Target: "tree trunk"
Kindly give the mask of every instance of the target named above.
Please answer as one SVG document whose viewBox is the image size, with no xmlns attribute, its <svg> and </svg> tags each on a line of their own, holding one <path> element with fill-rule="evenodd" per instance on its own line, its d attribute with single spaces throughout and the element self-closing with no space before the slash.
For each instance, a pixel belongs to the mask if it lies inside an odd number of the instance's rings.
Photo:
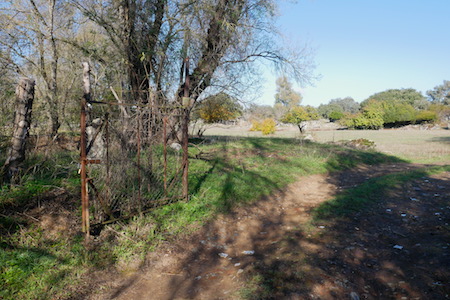
<svg viewBox="0 0 450 300">
<path fill-rule="evenodd" d="M 9 152 L 3 168 L 3 177 L 5 181 L 15 183 L 18 181 L 18 176 L 20 163 L 24 161 L 25 159 L 26 142 L 29 135 L 29 131 L 31 122 L 32 105 L 33 105 L 35 86 L 35 81 L 27 78 L 21 78 L 16 89 L 16 99 L 15 118 L 13 131 L 13 135 Z"/>
</svg>

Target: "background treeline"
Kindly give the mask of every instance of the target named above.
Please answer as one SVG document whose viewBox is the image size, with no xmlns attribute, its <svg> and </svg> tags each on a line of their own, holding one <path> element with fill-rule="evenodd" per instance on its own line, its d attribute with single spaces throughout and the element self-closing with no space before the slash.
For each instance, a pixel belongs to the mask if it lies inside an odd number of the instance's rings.
<svg viewBox="0 0 450 300">
<path fill-rule="evenodd" d="M 450 114 L 450 81 L 445 81 L 442 85 L 436 86 L 434 89 L 427 91 L 428 99 L 419 92 L 412 88 L 406 89 L 392 89 L 377 93 L 358 104 L 351 98 L 337 99 L 331 100 L 328 104 L 319 106 L 318 110 L 321 115 L 333 121 L 339 120 L 341 124 L 350 128 L 359 129 L 373 129 L 397 127 L 414 124 L 443 122 L 444 123 L 449 122 Z"/>
<path fill-rule="evenodd" d="M 291 84 L 282 83 L 279 78 L 277 82 L 277 92 L 274 106 L 266 105 L 249 105 L 243 113 L 246 120 L 255 120 L 274 119 L 280 122 L 298 125 L 305 121 L 323 118 L 339 123 L 343 126 L 353 129 L 374 129 L 398 127 L 412 124 L 437 123 L 446 127 L 450 121 L 450 81 L 445 81 L 441 84 L 426 92 L 426 96 L 414 89 L 391 89 L 374 94 L 360 103 L 349 97 L 332 99 L 326 104 L 322 104 L 317 108 L 300 105 L 302 98 L 300 93 L 294 91 Z"/>
</svg>

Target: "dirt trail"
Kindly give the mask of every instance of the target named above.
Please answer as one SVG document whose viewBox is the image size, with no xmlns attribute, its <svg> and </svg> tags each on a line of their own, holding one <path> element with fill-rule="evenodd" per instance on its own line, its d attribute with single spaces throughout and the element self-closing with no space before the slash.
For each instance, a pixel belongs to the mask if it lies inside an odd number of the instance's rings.
<svg viewBox="0 0 450 300">
<path fill-rule="evenodd" d="M 342 190 L 359 185 L 369 178 L 390 173 L 420 168 L 425 166 L 406 164 L 387 164 L 376 166 L 362 166 L 345 172 L 303 177 L 285 189 L 261 200 L 251 207 L 240 208 L 209 223 L 198 232 L 150 255 L 144 268 L 137 273 L 117 279 L 104 288 L 105 292 L 89 297 L 95 299 L 236 299 L 243 296 L 258 299 L 379 299 L 443 299 L 449 297 L 449 264 L 448 242 L 450 237 L 448 223 L 449 207 L 442 209 L 444 202 L 450 199 L 450 174 L 445 173 L 408 187 L 401 187 L 398 194 L 393 194 L 391 199 L 381 203 L 364 216 L 356 214 L 352 219 L 336 221 L 332 224 L 310 228 L 311 209 L 330 199 Z M 420 241 L 411 238 L 411 233 L 417 233 Z M 393 249 L 397 243 L 402 245 L 403 249 Z M 426 196 L 434 201 L 421 201 Z M 425 217 L 433 219 L 428 222 Z"/>
</svg>

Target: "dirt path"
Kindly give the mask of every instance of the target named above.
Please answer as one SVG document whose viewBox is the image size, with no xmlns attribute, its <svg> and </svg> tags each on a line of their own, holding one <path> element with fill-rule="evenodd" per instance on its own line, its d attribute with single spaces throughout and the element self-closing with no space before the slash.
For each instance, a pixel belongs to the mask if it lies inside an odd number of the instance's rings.
<svg viewBox="0 0 450 300">
<path fill-rule="evenodd" d="M 314 226 L 310 226 L 311 209 L 330 199 L 342 190 L 359 185 L 369 178 L 395 172 L 425 167 L 421 165 L 396 164 L 398 165 L 363 166 L 346 172 L 305 177 L 290 185 L 284 190 L 259 201 L 251 207 L 238 209 L 211 222 L 194 235 L 181 240 L 176 245 L 168 246 L 150 255 L 145 268 L 135 274 L 119 278 L 103 288 L 105 292 L 90 296 L 94 299 L 238 299 L 242 297 L 259 299 L 449 299 L 450 258 L 448 248 L 450 239 L 449 226 L 450 173 L 445 173 L 400 187 L 387 199 L 364 213 Z"/>
</svg>

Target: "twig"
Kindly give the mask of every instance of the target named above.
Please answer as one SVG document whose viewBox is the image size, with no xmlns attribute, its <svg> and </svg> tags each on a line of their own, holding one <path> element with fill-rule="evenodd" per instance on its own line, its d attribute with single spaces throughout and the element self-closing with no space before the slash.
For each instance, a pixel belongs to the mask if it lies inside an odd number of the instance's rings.
<svg viewBox="0 0 450 300">
<path fill-rule="evenodd" d="M 19 213 L 37 222 L 40 222 L 40 220 L 31 216 L 24 213 Z"/>
<path fill-rule="evenodd" d="M 137 242 L 131 238 L 127 236 L 122 232 L 117 231 L 112 228 L 109 226 L 108 225 L 108 230 L 109 230 L 117 234 L 118 235 L 120 235 L 133 242 Z"/>
</svg>

